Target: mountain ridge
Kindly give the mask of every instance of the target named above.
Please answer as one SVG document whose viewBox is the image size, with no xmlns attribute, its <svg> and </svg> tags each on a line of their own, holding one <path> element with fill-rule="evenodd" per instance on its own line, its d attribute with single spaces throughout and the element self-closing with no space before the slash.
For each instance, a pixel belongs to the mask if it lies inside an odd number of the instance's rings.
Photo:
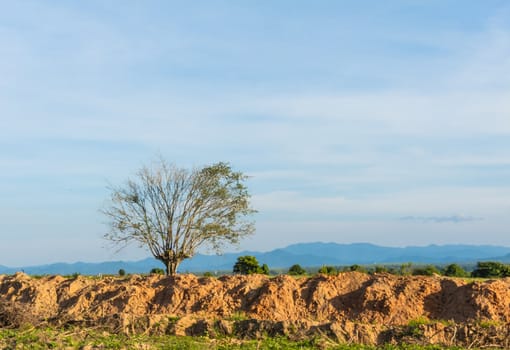
<svg viewBox="0 0 510 350">
<path fill-rule="evenodd" d="M 354 264 L 366 265 L 371 264 L 394 264 L 411 262 L 421 264 L 474 263 L 481 260 L 491 260 L 505 262 L 510 262 L 510 247 L 487 245 L 472 245 L 460 244 L 396 247 L 388 247 L 367 243 L 353 243 L 345 244 L 329 242 L 310 242 L 292 244 L 283 248 L 278 248 L 267 252 L 245 251 L 215 255 L 196 254 L 193 258 L 183 261 L 178 270 L 180 272 L 230 271 L 238 256 L 251 255 L 256 257 L 261 264 L 266 263 L 271 268 L 287 268 L 295 263 L 305 267 L 316 267 L 324 265 L 346 266 Z M 136 261 L 109 261 L 93 263 L 82 262 L 68 263 L 57 263 L 33 266 L 9 267 L 0 265 L 0 274 L 10 274 L 20 270 L 33 275 L 55 274 L 67 275 L 77 273 L 88 275 L 103 274 L 117 274 L 119 269 L 123 269 L 128 273 L 146 273 L 155 267 L 162 268 L 162 263 L 150 257 Z"/>
</svg>

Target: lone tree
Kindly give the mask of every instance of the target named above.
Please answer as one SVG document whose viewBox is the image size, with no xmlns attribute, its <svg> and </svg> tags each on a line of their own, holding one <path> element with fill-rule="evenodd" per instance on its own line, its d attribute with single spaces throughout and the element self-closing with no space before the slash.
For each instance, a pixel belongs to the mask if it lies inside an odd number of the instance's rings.
<svg viewBox="0 0 510 350">
<path fill-rule="evenodd" d="M 109 218 L 110 230 L 104 237 L 122 248 L 132 242 L 136 242 L 142 247 L 146 247 L 156 259 L 160 260 L 165 266 L 167 275 L 175 275 L 178 266 L 184 259 L 192 257 L 199 246 L 205 245 L 219 253 L 225 244 L 237 244 L 241 238 L 254 232 L 254 223 L 244 218 L 255 212 L 250 206 L 250 196 L 244 183 L 247 177 L 240 172 L 234 172 L 228 163 L 223 162 L 197 169 L 190 170 L 179 168 L 161 159 L 151 167 L 144 166 L 133 179 L 129 179 L 123 187 L 110 187 L 111 195 L 111 202 L 102 212 Z"/>
</svg>

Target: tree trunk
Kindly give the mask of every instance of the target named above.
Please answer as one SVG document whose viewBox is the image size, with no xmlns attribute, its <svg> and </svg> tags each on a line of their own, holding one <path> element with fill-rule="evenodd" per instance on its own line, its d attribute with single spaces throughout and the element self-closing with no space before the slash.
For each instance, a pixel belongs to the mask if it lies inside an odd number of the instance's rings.
<svg viewBox="0 0 510 350">
<path fill-rule="evenodd" d="M 167 276 L 173 276 L 176 274 L 177 268 L 181 261 L 182 260 L 169 260 L 164 262 L 166 267 L 166 272 Z"/>
</svg>

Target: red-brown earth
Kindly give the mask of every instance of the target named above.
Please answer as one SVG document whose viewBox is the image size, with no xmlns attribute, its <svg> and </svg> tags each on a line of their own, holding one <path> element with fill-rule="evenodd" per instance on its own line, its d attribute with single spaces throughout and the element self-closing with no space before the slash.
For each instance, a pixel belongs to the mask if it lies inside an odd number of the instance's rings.
<svg viewBox="0 0 510 350">
<path fill-rule="evenodd" d="M 26 323 L 37 325 L 96 327 L 103 327 L 113 332 L 219 336 L 230 335 L 245 338 L 255 338 L 265 336 L 286 336 L 297 339 L 316 336 L 329 337 L 336 341 L 369 344 L 396 343 L 400 342 L 470 346 L 489 346 L 510 347 L 510 278 L 484 281 L 473 281 L 435 276 L 396 276 L 388 274 L 371 275 L 353 272 L 331 276 L 319 275 L 312 277 L 295 278 L 284 275 L 271 278 L 263 275 L 210 277 L 197 277 L 193 275 L 179 275 L 174 277 L 133 275 L 125 278 L 107 277 L 102 278 L 53 276 L 34 278 L 21 273 L 13 275 L 0 275 L 0 327 L 19 327 Z"/>
</svg>

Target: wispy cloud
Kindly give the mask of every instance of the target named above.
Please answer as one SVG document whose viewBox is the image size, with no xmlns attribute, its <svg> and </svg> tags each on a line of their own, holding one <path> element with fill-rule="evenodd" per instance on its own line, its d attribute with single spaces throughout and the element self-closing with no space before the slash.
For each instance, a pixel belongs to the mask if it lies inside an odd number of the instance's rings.
<svg viewBox="0 0 510 350">
<path fill-rule="evenodd" d="M 402 192 L 396 192 L 362 195 L 356 194 L 345 196 L 317 191 L 307 195 L 298 191 L 278 191 L 253 195 L 253 202 L 260 214 L 271 213 L 292 214 L 301 219 L 310 219 L 318 216 L 325 215 L 341 219 L 347 217 L 385 218 L 390 221 L 397 217 L 404 221 L 459 221 L 479 221 L 487 217 L 505 217 L 510 204 L 510 189 L 464 188 L 427 188 L 426 190 Z M 469 215 L 457 214 L 440 216 L 436 215 L 421 215 L 421 213 L 432 213 L 451 212 L 455 210 L 466 213 L 473 213 L 477 215 Z M 406 212 L 410 215 L 402 215 Z"/>
<path fill-rule="evenodd" d="M 478 221 L 484 220 L 483 218 L 471 216 L 461 215 L 452 215 L 450 216 L 432 216 L 428 217 L 418 216 L 406 216 L 399 219 L 402 221 L 422 222 L 427 223 L 458 223 Z"/>
</svg>

